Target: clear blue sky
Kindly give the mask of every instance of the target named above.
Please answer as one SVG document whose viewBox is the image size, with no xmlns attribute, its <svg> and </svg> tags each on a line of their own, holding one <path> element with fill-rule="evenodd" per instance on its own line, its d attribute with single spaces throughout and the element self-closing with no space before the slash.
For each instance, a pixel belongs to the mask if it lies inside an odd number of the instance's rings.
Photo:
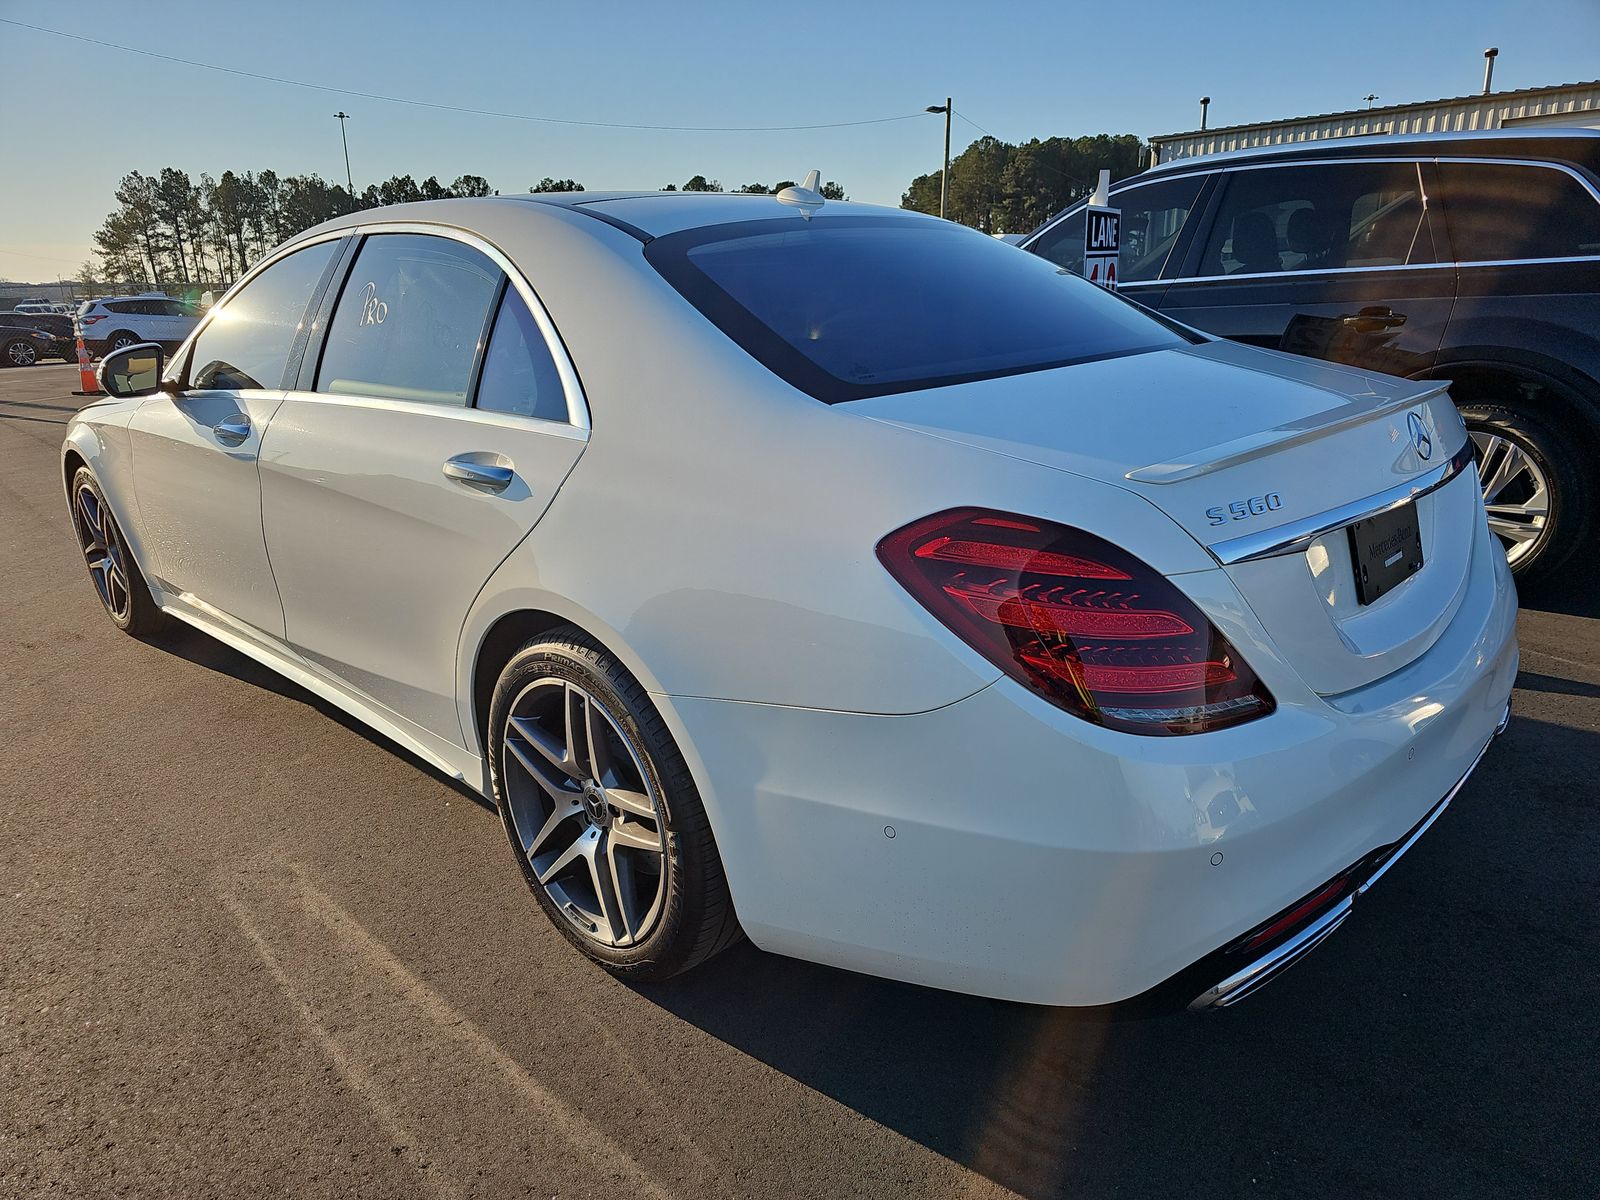
<svg viewBox="0 0 1600 1200">
<path fill-rule="evenodd" d="M 1279 0 L 1146 0 L 1142 3 L 834 3 L 556 3 L 481 0 L 471 3 L 197 3 L 179 0 L 128 7 L 127 0 L 47 4 L 0 0 L 0 16 L 252 71 L 466 106 L 602 121 L 692 125 L 785 125 L 912 114 L 952 93 L 957 111 L 1005 140 L 1102 132 L 1156 134 L 1194 127 L 1199 95 L 1210 94 L 1213 125 L 1357 108 L 1368 91 L 1396 103 L 1472 93 L 1480 86 L 1482 48 L 1499 45 L 1496 90 L 1600 78 L 1600 0 L 1346 0 L 1315 6 Z M 501 191 L 523 191 L 542 176 L 574 177 L 589 187 L 657 187 L 701 172 L 728 185 L 799 177 L 814 166 L 858 199 L 895 205 L 912 176 L 939 167 L 942 130 L 939 116 L 856 128 L 777 133 L 652 132 L 583 128 L 438 112 L 222 75 L 0 25 L 0 101 L 10 118 L 0 170 L 0 277 L 37 280 L 75 272 L 124 172 L 174 166 L 215 175 L 228 168 L 344 176 L 335 110 L 346 109 L 356 186 L 401 173 L 447 181 L 464 172 L 482 174 Z M 953 143 L 958 151 L 980 132 L 958 119 Z"/>
</svg>

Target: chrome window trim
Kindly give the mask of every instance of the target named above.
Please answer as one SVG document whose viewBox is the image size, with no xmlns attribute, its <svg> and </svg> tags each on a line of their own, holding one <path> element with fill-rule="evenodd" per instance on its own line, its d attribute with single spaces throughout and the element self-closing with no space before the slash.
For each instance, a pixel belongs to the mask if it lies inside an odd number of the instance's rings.
<svg viewBox="0 0 1600 1200">
<path fill-rule="evenodd" d="M 1242 171 L 1279 169 L 1306 166 L 1345 165 L 1355 163 L 1471 164 L 1545 168 L 1563 172 L 1574 179 L 1600 204 L 1600 189 L 1569 164 L 1542 160 L 1494 157 L 1364 156 L 1351 155 L 1278 161 L 1250 162 L 1194 168 L 1190 173 L 1223 175 Z M 1452 260 L 1436 263 L 1405 264 L 1335 268 L 1311 271 L 1284 271 L 1255 273 L 1244 275 L 1165 276 L 1158 279 L 1119 285 L 1119 289 L 1156 283 L 1168 284 L 1311 277 L 1365 273 L 1377 271 L 1403 271 L 1594 262 L 1600 262 L 1600 254 L 1542 258 L 1475 260 Z M 1059 223 L 1075 215 L 1088 201 L 1083 199 L 1064 211 L 1018 246 L 1025 250 Z M 1112 198 L 1134 186 L 1133 180 L 1110 192 Z M 1156 182 L 1140 175 L 1140 181 Z"/>
<path fill-rule="evenodd" d="M 281 395 L 295 402 L 426 415 L 512 429 L 536 429 L 549 435 L 582 441 L 588 438 L 589 430 L 567 422 L 452 403 L 435 403 L 366 395 L 359 393 L 323 392 L 291 388 L 288 392 L 274 391 L 270 395 Z"/>
<path fill-rule="evenodd" d="M 568 425 L 586 435 L 591 428 L 589 409 L 576 369 L 553 322 L 534 289 L 505 254 L 481 236 L 453 225 L 408 221 L 376 221 L 362 223 L 342 230 L 343 234 L 359 237 L 380 234 L 406 233 L 447 238 L 469 246 L 485 254 L 504 272 L 528 308 L 541 332 L 561 380 L 568 410 Z M 514 414 L 498 414 L 517 422 L 533 422 L 538 426 L 553 429 L 564 423 Z M 395 404 L 412 405 L 429 412 L 451 407 L 394 400 Z M 320 392 L 296 392 L 297 399 L 312 395 L 334 395 Z M 469 404 L 462 411 L 487 413 L 494 410 L 480 410 Z"/>
<path fill-rule="evenodd" d="M 1469 437 L 1447 462 L 1406 482 L 1378 493 L 1272 529 L 1246 534 L 1215 543 L 1208 548 L 1213 557 L 1226 566 L 1303 551 L 1319 537 L 1359 521 L 1368 519 L 1438 490 L 1464 471 L 1473 461 L 1472 443 Z"/>
</svg>

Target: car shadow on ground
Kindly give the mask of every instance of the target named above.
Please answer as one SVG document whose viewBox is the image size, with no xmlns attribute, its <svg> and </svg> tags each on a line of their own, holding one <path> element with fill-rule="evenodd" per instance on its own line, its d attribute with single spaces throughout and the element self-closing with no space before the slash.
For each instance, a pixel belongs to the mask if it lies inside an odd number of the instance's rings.
<svg viewBox="0 0 1600 1200">
<path fill-rule="evenodd" d="M 1573 1112 L 1592 1111 L 1600 1092 L 1579 1048 L 1593 1043 L 1592 1005 L 1600 1000 L 1592 965 L 1593 920 L 1571 922 L 1570 901 L 1598 886 L 1592 851 L 1600 824 L 1578 773 L 1600 753 L 1600 734 L 1528 720 L 1515 722 L 1443 819 L 1360 905 L 1344 930 L 1248 1003 L 1223 1012 L 1123 1021 L 1002 1003 L 888 982 L 764 954 L 745 943 L 680 981 L 635 989 L 682 1019 L 850 1108 L 1026 1197 L 1212 1195 L 1265 1191 L 1313 1194 L 1460 1195 L 1505 1169 L 1505 1147 L 1518 1146 L 1516 1172 L 1541 1179 L 1540 1194 L 1583 1194 L 1582 1157 L 1560 1131 Z M 1514 785 L 1531 761 L 1547 772 L 1536 812 Z M 1494 1112 L 1502 1135 L 1490 1144 L 1470 1133 L 1482 1112 Z M 1520 819 L 1508 830 L 1506 803 L 1512 796 Z"/>
<path fill-rule="evenodd" d="M 176 622 L 173 629 L 149 640 L 149 644 L 164 652 L 210 670 L 309 706 L 325 717 L 374 745 L 405 759 L 436 780 L 491 813 L 497 812 L 493 803 L 464 783 L 446 774 L 336 706 L 235 649 L 187 625 Z"/>
</svg>

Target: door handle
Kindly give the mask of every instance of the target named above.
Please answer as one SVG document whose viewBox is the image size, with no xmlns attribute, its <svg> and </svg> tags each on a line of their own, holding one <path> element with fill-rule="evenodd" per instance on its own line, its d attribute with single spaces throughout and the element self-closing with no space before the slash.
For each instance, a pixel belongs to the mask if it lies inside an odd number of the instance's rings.
<svg viewBox="0 0 1600 1200">
<path fill-rule="evenodd" d="M 1375 332 L 1386 329 L 1398 328 L 1406 322 L 1406 315 L 1394 313 L 1391 308 L 1384 306 L 1369 306 L 1361 308 L 1356 314 L 1344 315 L 1339 319 L 1345 324 L 1352 327 L 1359 332 Z"/>
<path fill-rule="evenodd" d="M 249 436 L 251 431 L 251 423 L 247 414 L 237 413 L 228 416 L 212 427 L 212 431 L 219 441 L 231 446 L 241 445 Z"/>
<path fill-rule="evenodd" d="M 513 480 L 514 472 L 511 465 L 480 461 L 474 455 L 461 455 L 447 460 L 443 465 L 443 472 L 446 477 L 467 486 L 496 493 L 503 492 Z"/>
</svg>

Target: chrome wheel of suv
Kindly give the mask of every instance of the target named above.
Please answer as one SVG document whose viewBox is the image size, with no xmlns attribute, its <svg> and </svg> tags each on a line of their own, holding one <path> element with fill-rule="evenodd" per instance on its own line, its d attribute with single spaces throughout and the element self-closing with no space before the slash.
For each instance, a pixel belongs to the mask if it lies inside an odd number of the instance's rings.
<svg viewBox="0 0 1600 1200">
<path fill-rule="evenodd" d="M 1514 566 L 1531 552 L 1545 532 L 1550 513 L 1550 484 L 1534 457 L 1509 439 L 1475 428 L 1471 433 L 1490 528 L 1506 547 L 1508 563 Z"/>
<path fill-rule="evenodd" d="M 20 340 L 10 342 L 6 346 L 5 353 L 6 361 L 13 366 L 32 366 L 38 361 L 38 352 L 31 342 Z"/>
</svg>

